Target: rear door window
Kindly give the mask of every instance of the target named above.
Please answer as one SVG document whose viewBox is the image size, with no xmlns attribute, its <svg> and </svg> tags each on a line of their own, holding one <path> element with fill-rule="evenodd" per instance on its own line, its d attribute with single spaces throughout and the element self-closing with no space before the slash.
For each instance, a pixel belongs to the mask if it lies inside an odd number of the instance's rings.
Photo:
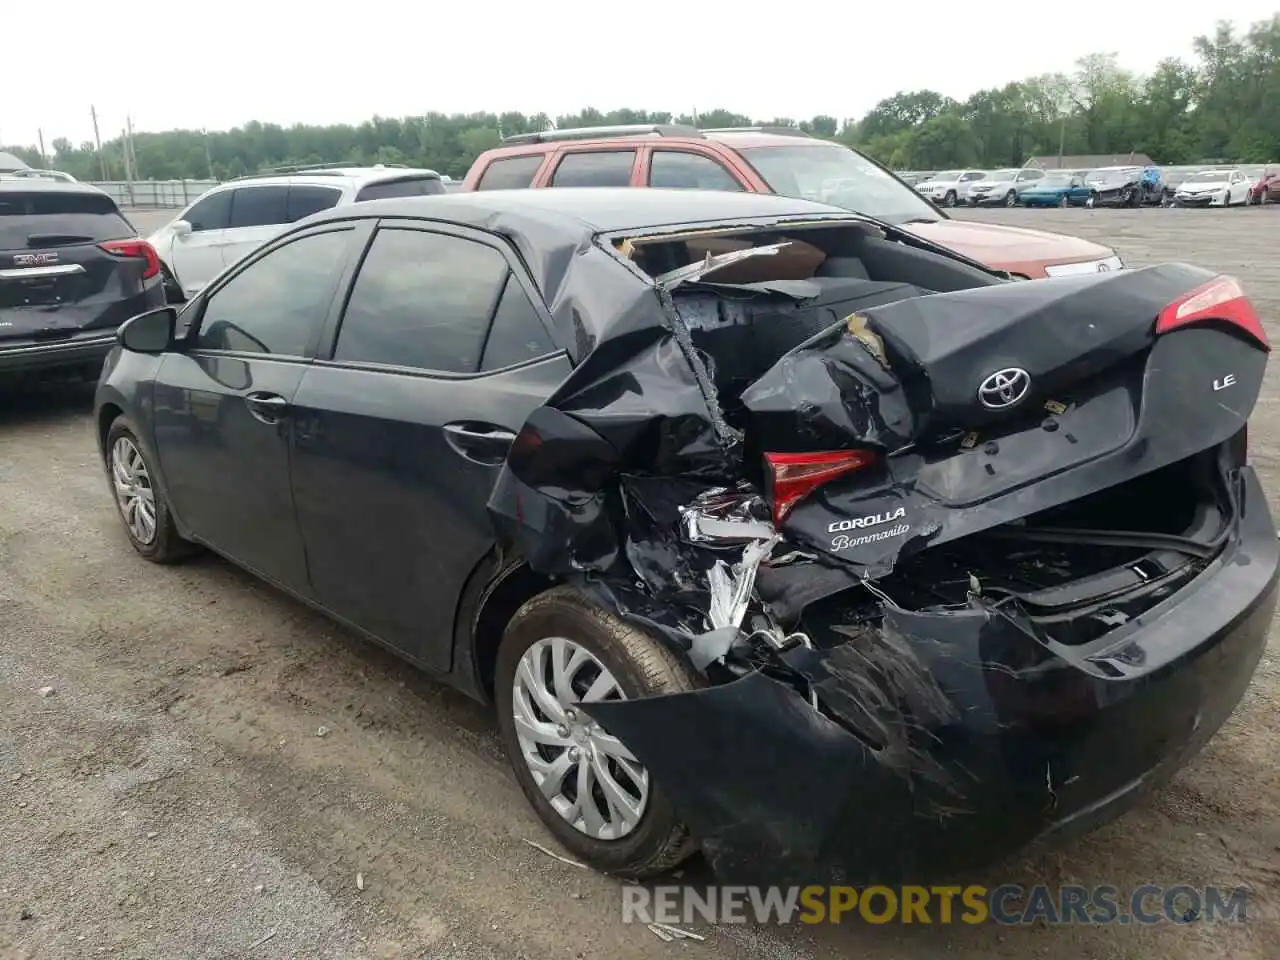
<svg viewBox="0 0 1280 960">
<path fill-rule="evenodd" d="M 462 374 L 477 372 L 492 316 L 498 304 L 509 269 L 505 258 L 491 246 L 455 236 L 410 229 L 380 228 L 358 274 L 342 319 L 333 360 L 413 367 L 427 371 Z"/>
<path fill-rule="evenodd" d="M 661 188 L 703 189 L 727 191 L 742 191 L 743 187 L 724 165 L 709 157 L 685 151 L 656 150 L 651 154 L 649 181 L 650 187 Z"/>
<path fill-rule="evenodd" d="M 542 153 L 496 159 L 488 165 L 477 184 L 476 190 L 511 189 L 524 189 L 530 187 L 536 174 L 544 159 L 544 155 Z"/>
<path fill-rule="evenodd" d="M 81 243 L 93 243 L 133 236 L 137 233 L 120 213 L 115 203 L 109 196 L 86 192 L 24 191 L 6 191 L 0 192 L 0 249 L 17 250 Z"/>
<path fill-rule="evenodd" d="M 573 152 L 565 154 L 561 160 L 551 181 L 551 187 L 624 187 L 630 185 L 636 154 L 635 150 Z"/>
<path fill-rule="evenodd" d="M 184 218 L 191 224 L 193 232 L 227 229 L 230 222 L 232 190 L 222 190 L 207 195 L 197 201 L 188 211 Z"/>
<path fill-rule="evenodd" d="M 310 215 L 335 206 L 341 198 L 342 192 L 338 188 L 310 185 L 293 185 L 288 188 L 286 207 L 287 222 L 292 223 Z"/>
<path fill-rule="evenodd" d="M 231 206 L 230 227 L 235 228 L 283 224 L 287 222 L 287 203 L 288 187 L 284 185 L 274 186 L 237 187 L 232 193 L 233 197 Z"/>
<path fill-rule="evenodd" d="M 442 182 L 437 177 L 415 177 L 381 181 L 369 184 L 362 188 L 356 196 L 356 202 L 393 198 L 443 194 L 445 190 Z"/>
<path fill-rule="evenodd" d="M 490 371 L 533 360 L 554 352 L 556 348 L 531 300 L 514 274 L 508 273 L 504 290 L 497 307 L 484 349 L 480 370 Z"/>
</svg>

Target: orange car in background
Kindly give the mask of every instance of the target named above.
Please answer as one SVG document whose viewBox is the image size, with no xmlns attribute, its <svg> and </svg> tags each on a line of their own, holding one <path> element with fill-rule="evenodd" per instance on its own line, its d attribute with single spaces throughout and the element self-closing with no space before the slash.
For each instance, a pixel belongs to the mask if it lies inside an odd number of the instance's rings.
<svg viewBox="0 0 1280 960">
<path fill-rule="evenodd" d="M 1027 279 L 1122 269 L 1124 265 L 1113 249 L 1083 239 L 1033 229 L 953 219 L 884 167 L 847 146 L 812 137 L 789 127 L 698 129 L 688 125 L 646 125 L 566 129 L 506 137 L 503 146 L 481 153 L 465 177 L 464 190 L 515 189 L 572 186 L 620 186 L 706 189 L 778 194 L 829 203 L 893 224 L 990 267 Z"/>
<path fill-rule="evenodd" d="M 1272 203 L 1280 203 L 1280 168 L 1274 168 L 1268 167 L 1250 189 L 1247 202 L 1251 204 Z"/>
</svg>

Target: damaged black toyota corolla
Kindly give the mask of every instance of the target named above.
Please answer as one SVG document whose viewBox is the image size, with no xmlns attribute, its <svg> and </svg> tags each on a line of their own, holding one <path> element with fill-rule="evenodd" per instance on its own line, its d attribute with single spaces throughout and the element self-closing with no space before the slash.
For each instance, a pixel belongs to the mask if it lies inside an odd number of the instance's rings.
<svg viewBox="0 0 1280 960">
<path fill-rule="evenodd" d="M 171 561 L 193 542 L 209 546 L 497 707 L 503 740 L 525 794 L 554 835 L 592 866 L 636 877 L 664 871 L 699 847 L 722 876 L 758 881 L 901 880 L 952 875 L 1044 837 L 1099 823 L 1175 770 L 1219 728 L 1242 695 L 1261 655 L 1275 602 L 1277 538 L 1258 479 L 1246 461 L 1246 422 L 1258 396 L 1270 345 L 1236 281 L 1181 264 L 1017 283 L 882 223 L 796 199 L 680 191 L 547 190 L 381 201 L 315 215 L 224 274 L 176 318 L 167 308 L 129 322 L 97 394 L 101 447 L 130 539 L 145 557 Z"/>
</svg>

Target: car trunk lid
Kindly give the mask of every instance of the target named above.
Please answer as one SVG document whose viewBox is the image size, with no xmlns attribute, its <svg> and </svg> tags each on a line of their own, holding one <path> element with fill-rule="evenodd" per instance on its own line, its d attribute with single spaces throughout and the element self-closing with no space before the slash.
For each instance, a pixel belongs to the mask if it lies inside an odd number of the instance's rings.
<svg viewBox="0 0 1280 960">
<path fill-rule="evenodd" d="M 1269 347 L 1256 316 L 1233 281 L 1180 264 L 1093 277 L 1068 278 L 931 296 L 874 307 L 791 351 L 742 394 L 761 450 L 776 521 L 789 536 L 834 558 L 882 573 L 900 555 L 1012 522 L 1151 472 L 1224 442 L 1242 430 L 1259 392 Z"/>
</svg>

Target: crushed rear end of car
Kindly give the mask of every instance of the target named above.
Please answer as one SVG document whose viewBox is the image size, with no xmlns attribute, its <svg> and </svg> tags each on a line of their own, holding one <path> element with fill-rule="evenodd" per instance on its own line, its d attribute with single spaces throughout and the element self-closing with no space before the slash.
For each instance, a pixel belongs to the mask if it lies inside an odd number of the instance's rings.
<svg viewBox="0 0 1280 960">
<path fill-rule="evenodd" d="M 1247 461 L 1246 422 L 1259 394 L 1270 344 L 1236 282 L 1180 263 L 1097 275 L 1011 283 L 880 224 L 815 219 L 605 239 L 557 266 L 547 300 L 582 345 L 577 369 L 518 435 L 489 504 L 497 529 L 536 571 L 581 584 L 601 603 L 668 640 L 706 679 L 695 692 L 582 705 L 660 781 L 719 874 L 746 882 L 905 881 L 956 875 L 1045 837 L 1096 825 L 1169 776 L 1216 732 L 1240 699 L 1262 654 L 1274 606 L 1280 548 L 1262 488 Z M 591 312 L 611 320 L 591 329 Z"/>
</svg>

